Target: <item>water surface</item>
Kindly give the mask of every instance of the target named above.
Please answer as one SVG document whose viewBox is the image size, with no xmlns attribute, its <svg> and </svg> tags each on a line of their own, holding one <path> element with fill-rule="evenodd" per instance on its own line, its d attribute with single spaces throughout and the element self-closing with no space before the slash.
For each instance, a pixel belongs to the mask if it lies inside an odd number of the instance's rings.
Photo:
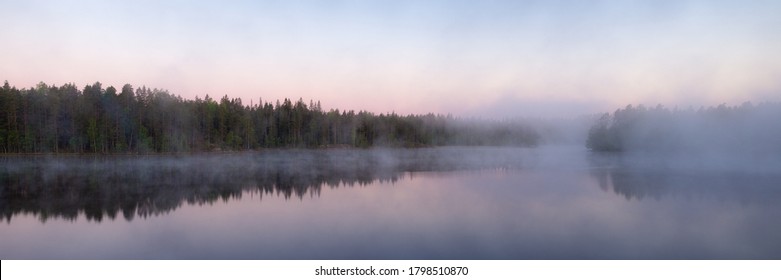
<svg viewBox="0 0 781 280">
<path fill-rule="evenodd" d="M 169 156 L 50 157 L 46 156 L 0 158 L 0 259 L 451 259 L 781 259 L 781 174 L 773 168 L 744 168 L 691 164 L 666 159 L 650 160 L 646 157 L 592 154 L 580 147 L 544 147 L 533 149 L 457 147 L 422 149 L 326 150 L 278 150 L 253 153 Z"/>
</svg>

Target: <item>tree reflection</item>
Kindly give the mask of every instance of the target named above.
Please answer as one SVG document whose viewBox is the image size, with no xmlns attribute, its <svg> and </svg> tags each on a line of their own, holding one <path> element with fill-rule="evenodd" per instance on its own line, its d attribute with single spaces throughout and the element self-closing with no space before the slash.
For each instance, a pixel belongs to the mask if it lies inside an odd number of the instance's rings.
<svg viewBox="0 0 781 280">
<path fill-rule="evenodd" d="M 755 172 L 745 168 L 692 168 L 692 164 L 680 164 L 679 159 L 667 158 L 650 159 L 644 156 L 636 155 L 606 154 L 593 154 L 589 156 L 590 170 L 600 189 L 623 197 L 629 200 L 651 198 L 658 200 L 669 197 L 680 197 L 690 199 L 705 199 L 710 198 L 728 201 L 735 201 L 746 204 L 751 203 L 774 203 L 781 198 L 781 189 L 778 188 L 781 183 L 781 172 L 770 172 L 766 170 Z"/>
<path fill-rule="evenodd" d="M 261 195 L 279 195 L 286 199 L 319 196 L 323 187 L 365 186 L 377 182 L 395 182 L 403 177 L 406 172 L 459 170 L 497 168 L 520 168 L 522 155 L 497 148 L 437 149 L 322 150 L 276 150 L 253 153 L 174 156 L 89 156 L 52 157 L 36 156 L 0 158 L 0 213 L 9 224 L 14 215 L 34 214 L 43 222 L 51 218 L 76 219 L 82 214 L 89 221 L 113 220 L 120 215 L 127 220 L 164 214 L 176 210 L 184 203 L 200 205 L 240 198 L 247 193 Z"/>
</svg>

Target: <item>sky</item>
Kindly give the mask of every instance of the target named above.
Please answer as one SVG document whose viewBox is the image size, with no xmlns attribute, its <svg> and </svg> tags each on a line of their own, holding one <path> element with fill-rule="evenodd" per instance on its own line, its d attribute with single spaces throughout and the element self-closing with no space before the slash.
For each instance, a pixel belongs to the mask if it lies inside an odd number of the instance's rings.
<svg viewBox="0 0 781 280">
<path fill-rule="evenodd" d="M 572 116 L 608 111 L 631 104 L 676 106 L 681 107 L 781 100 L 781 1 L 402 1 L 12 1 L 0 0 L 0 79 L 18 87 L 31 87 L 40 82 L 58 85 L 74 82 L 79 88 L 96 81 L 119 88 L 125 84 L 166 89 L 185 98 L 225 96 L 241 98 L 245 104 L 289 98 L 320 101 L 325 109 L 333 108 L 407 114 L 433 113 L 496 118 Z"/>
</svg>

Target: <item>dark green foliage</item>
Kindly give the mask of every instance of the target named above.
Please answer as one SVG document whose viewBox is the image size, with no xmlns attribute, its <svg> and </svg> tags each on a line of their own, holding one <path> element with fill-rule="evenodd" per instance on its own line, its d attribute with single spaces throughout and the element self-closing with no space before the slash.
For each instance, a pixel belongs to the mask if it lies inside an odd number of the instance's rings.
<svg viewBox="0 0 781 280">
<path fill-rule="evenodd" d="M 20 90 L 5 83 L 0 91 L 0 153 L 155 153 L 242 150 L 265 148 L 369 147 L 376 146 L 409 147 L 452 145 L 494 145 L 535 146 L 539 139 L 537 132 L 529 126 L 514 122 L 462 120 L 434 114 L 401 116 L 396 114 L 375 114 L 368 112 L 341 111 L 337 110 L 323 111 L 319 102 L 292 101 L 288 99 L 273 104 L 266 102 L 244 104 L 241 99 L 224 96 L 217 101 L 207 95 L 204 99 L 186 100 L 161 89 L 135 88 L 126 84 L 119 90 L 111 86 L 106 88 L 99 82 L 86 86 L 80 92 L 73 83 L 57 87 L 40 83 L 34 88 Z"/>
<path fill-rule="evenodd" d="M 594 125 L 589 130 L 586 145 L 588 149 L 599 151 L 617 151 L 621 150 L 621 144 L 617 136 L 617 130 L 611 126 L 611 116 L 606 113 L 600 117 Z"/>
</svg>

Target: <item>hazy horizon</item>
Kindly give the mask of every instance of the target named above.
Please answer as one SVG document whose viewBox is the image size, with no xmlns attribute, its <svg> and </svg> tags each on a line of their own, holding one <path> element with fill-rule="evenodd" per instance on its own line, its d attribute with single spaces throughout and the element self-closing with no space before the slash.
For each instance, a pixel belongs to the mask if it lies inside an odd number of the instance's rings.
<svg viewBox="0 0 781 280">
<path fill-rule="evenodd" d="M 81 87 L 97 81 L 120 88 L 124 83 L 168 90 L 189 100 L 204 95 L 239 97 L 246 103 L 287 99 L 320 100 L 323 107 L 382 113 L 417 114 L 431 113 L 494 118 L 575 116 L 616 110 L 628 104 L 662 105 L 680 108 L 744 103 L 778 102 L 781 86 L 781 40 L 781 3 L 774 1 L 490 1 L 308 1 L 296 2 L 280 1 L 200 3 L 176 1 L 101 2 L 83 1 L 3 1 L 0 35 L 4 42 L 0 47 L 0 78 L 20 88 L 35 86 L 40 81 L 51 84 L 75 83 Z"/>
</svg>

